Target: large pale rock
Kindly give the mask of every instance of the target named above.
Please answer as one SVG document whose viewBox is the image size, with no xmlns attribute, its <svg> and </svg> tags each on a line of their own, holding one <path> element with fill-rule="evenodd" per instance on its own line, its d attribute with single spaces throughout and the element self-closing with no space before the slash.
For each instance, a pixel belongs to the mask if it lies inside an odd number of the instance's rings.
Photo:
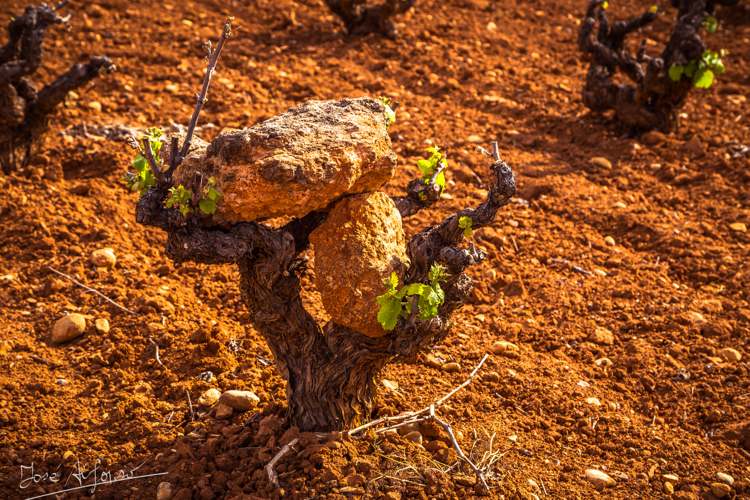
<svg viewBox="0 0 750 500">
<path fill-rule="evenodd" d="M 400 214 L 391 198 L 383 192 L 374 192 L 344 198 L 336 204 L 325 221 L 310 236 L 315 255 L 315 282 L 325 308 L 334 322 L 371 337 L 379 337 L 387 334 L 377 321 L 378 305 L 375 298 L 385 292 L 384 280 L 394 271 L 401 277 L 409 262 L 406 252 L 406 243 Z"/>
<path fill-rule="evenodd" d="M 318 209 L 322 209 L 344 195 L 377 190 L 390 179 L 395 168 L 396 160 L 386 128 L 385 109 L 382 103 L 369 97 L 334 101 L 311 101 L 249 128 L 223 131 L 203 151 L 197 146 L 175 173 L 175 184 L 182 183 L 189 187 L 197 178 L 214 177 L 222 197 L 215 218 L 218 222 L 251 221 L 283 216 L 299 217 Z"/>
</svg>

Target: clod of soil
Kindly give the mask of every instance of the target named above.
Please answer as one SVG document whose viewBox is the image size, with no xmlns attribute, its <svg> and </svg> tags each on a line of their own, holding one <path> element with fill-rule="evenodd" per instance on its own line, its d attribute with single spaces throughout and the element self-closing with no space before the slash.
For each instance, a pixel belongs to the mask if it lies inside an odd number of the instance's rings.
<svg viewBox="0 0 750 500">
<path fill-rule="evenodd" d="M 405 237 L 400 214 L 391 198 L 383 192 L 375 192 L 346 198 L 338 203 L 329 214 L 327 220 L 311 234 L 310 239 L 314 247 L 316 285 L 325 308 L 335 322 L 371 337 L 379 337 L 387 334 L 377 321 L 377 306 L 376 297 L 384 292 L 384 280 L 394 271 L 401 277 L 409 262 L 406 252 Z"/>
<path fill-rule="evenodd" d="M 394 171 L 396 160 L 386 126 L 385 107 L 381 102 L 370 98 L 358 98 L 326 101 L 311 101 L 249 128 L 230 130 L 220 133 L 207 148 L 202 158 L 196 158 L 197 152 L 176 170 L 174 184 L 189 184 L 197 178 L 214 176 L 222 196 L 215 219 L 227 222 L 241 222 L 284 216 L 301 217 L 312 211 L 324 208 L 343 195 L 376 190 L 389 181 Z"/>
</svg>

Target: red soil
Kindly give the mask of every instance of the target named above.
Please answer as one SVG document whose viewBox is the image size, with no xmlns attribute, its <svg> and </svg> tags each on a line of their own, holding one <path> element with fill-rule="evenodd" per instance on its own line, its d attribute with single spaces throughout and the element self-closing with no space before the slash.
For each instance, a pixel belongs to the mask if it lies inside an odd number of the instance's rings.
<svg viewBox="0 0 750 500">
<path fill-rule="evenodd" d="M 23 498 L 59 490 L 49 480 L 20 490 L 22 466 L 34 465 L 36 473 L 62 471 L 64 483 L 79 459 L 81 469 L 131 469 L 143 463 L 137 474 L 168 472 L 166 476 L 100 486 L 95 498 L 153 498 L 159 481 L 171 482 L 177 498 L 264 498 L 283 493 L 297 497 L 361 495 L 390 498 L 456 498 L 478 494 L 471 473 L 462 464 L 447 472 L 456 456 L 445 450 L 446 435 L 424 428 L 424 448 L 395 435 L 320 442 L 310 434 L 277 465 L 283 492 L 270 488 L 263 466 L 294 434 L 283 421 L 286 390 L 239 297 L 237 271 L 229 266 L 173 265 L 163 254 L 164 234 L 134 223 L 135 199 L 119 182 L 133 153 L 121 143 L 69 133 L 73 125 L 118 124 L 141 127 L 187 121 L 203 67 L 202 41 L 216 36 L 225 15 L 236 16 L 236 36 L 228 43 L 202 121 L 221 128 L 249 125 L 307 99 L 387 94 L 400 106 L 392 135 L 402 168 L 388 190 L 402 192 L 429 140 L 446 148 L 451 160 L 449 199 L 407 221 L 410 233 L 481 198 L 474 172 L 486 173 L 487 162 L 473 143 L 495 140 L 518 175 L 519 200 L 500 212 L 496 225 L 474 236 L 491 257 L 472 272 L 479 284 L 473 301 L 457 314 L 454 334 L 431 355 L 462 365 L 456 373 L 433 367 L 425 358 L 389 367 L 383 375 L 398 386 L 382 387 L 378 412 L 385 415 L 423 407 L 461 382 L 496 339 L 518 343 L 519 357 L 491 356 L 480 377 L 440 410 L 460 433 L 459 442 L 478 459 L 494 433 L 493 449 L 502 453 L 490 477 L 491 497 L 588 498 L 598 493 L 583 475 L 586 468 L 606 470 L 618 483 L 604 494 L 618 499 L 668 496 L 663 474 L 678 475 L 673 487 L 681 498 L 706 497 L 718 471 L 734 477 L 731 495 L 750 496 L 750 269 L 750 234 L 732 223 L 750 223 L 750 155 L 732 155 L 750 141 L 748 118 L 750 6 L 719 10 L 722 29 L 710 38 L 711 46 L 728 48 L 727 70 L 713 89 L 691 95 L 679 132 L 652 146 L 618 134 L 614 124 L 586 112 L 578 97 L 585 71 L 575 45 L 577 22 L 585 7 L 583 0 L 504 2 L 484 0 L 422 1 L 400 21 L 401 37 L 395 41 L 375 37 L 348 40 L 320 1 L 258 0 L 156 2 L 100 0 L 71 3 L 71 31 L 51 30 L 43 75 L 55 75 L 84 55 L 104 53 L 120 68 L 69 99 L 57 115 L 30 175 L 0 178 L 0 498 Z M 262 400 L 257 410 L 218 420 L 195 401 L 211 387 L 254 390 Z M 49 344 L 51 326 L 66 311 L 109 319 L 113 329 L 105 335 L 92 329 L 69 345 Z M 138 313 L 132 316 L 52 273 L 48 265 L 75 276 Z M 112 270 L 96 269 L 88 261 L 91 250 L 112 246 L 119 260 Z M 643 31 L 653 49 L 665 39 L 674 10 Z M 649 2 L 624 0 L 611 6 L 617 16 L 641 12 Z M 24 8 L 21 0 L 5 0 L 0 9 L 4 19 Z M 591 341 L 598 327 L 613 332 L 612 344 Z M 719 351 L 729 347 L 743 354 L 739 362 L 725 361 Z M 217 376 L 210 384 L 197 377 L 209 369 Z M 609 159 L 611 168 L 590 161 L 595 156 Z M 187 392 L 197 413 L 191 422 Z"/>
</svg>

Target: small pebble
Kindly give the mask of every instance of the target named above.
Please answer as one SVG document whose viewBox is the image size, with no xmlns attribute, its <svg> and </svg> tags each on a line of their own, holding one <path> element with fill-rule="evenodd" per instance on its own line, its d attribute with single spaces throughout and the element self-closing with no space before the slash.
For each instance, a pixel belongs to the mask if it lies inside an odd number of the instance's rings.
<svg viewBox="0 0 750 500">
<path fill-rule="evenodd" d="M 99 318 L 95 320 L 95 329 L 100 333 L 107 334 L 110 330 L 110 325 L 108 320 L 104 318 Z"/>
<path fill-rule="evenodd" d="M 593 332 L 589 335 L 589 340 L 595 343 L 603 345 L 614 345 L 614 334 L 608 329 L 604 327 L 597 326 Z"/>
<path fill-rule="evenodd" d="M 739 362 L 742 358 L 742 354 L 737 350 L 733 348 L 726 347 L 719 351 L 719 356 L 727 362 L 732 363 Z"/>
<path fill-rule="evenodd" d="M 484 142 L 482 138 L 474 133 L 467 138 L 467 142 L 472 143 L 480 143 Z"/>
<path fill-rule="evenodd" d="M 214 416 L 218 419 L 225 419 L 231 417 L 233 410 L 231 407 L 222 403 L 218 403 L 214 409 Z"/>
<path fill-rule="evenodd" d="M 605 244 L 609 246 L 614 246 L 617 244 L 612 236 L 606 236 L 604 239 Z"/>
<path fill-rule="evenodd" d="M 173 493 L 173 489 L 171 483 L 165 481 L 160 483 L 157 488 L 157 492 L 156 497 L 157 500 L 168 500 L 172 498 Z"/>
<path fill-rule="evenodd" d="M 669 482 L 670 481 L 665 481 L 664 484 L 664 491 L 669 495 L 675 494 L 674 493 L 674 487 L 673 483 Z"/>
<path fill-rule="evenodd" d="M 88 107 L 93 110 L 100 112 L 102 111 L 102 106 L 100 102 L 96 101 L 92 101 L 88 103 Z"/>
<path fill-rule="evenodd" d="M 611 161 L 606 158 L 602 157 L 594 157 L 590 159 L 592 164 L 603 168 L 610 169 L 612 168 L 612 164 Z"/>
<path fill-rule="evenodd" d="M 595 487 L 600 488 L 610 487 L 615 485 L 616 481 L 611 477 L 607 474 L 597 469 L 587 469 L 585 472 L 586 479 L 594 485 Z"/>
<path fill-rule="evenodd" d="M 711 484 L 711 493 L 718 498 L 723 498 L 729 496 L 732 490 L 732 487 L 725 483 L 715 482 Z"/>
<path fill-rule="evenodd" d="M 210 388 L 203 393 L 199 398 L 197 402 L 199 405 L 206 406 L 212 406 L 217 403 L 221 396 L 221 392 L 215 388 Z"/>
<path fill-rule="evenodd" d="M 747 227 L 745 223 L 740 222 L 736 222 L 731 224 L 729 226 L 732 231 L 739 232 L 743 232 L 743 233 L 747 231 Z"/>
<path fill-rule="evenodd" d="M 601 401 L 596 397 L 592 397 L 594 396 L 590 397 L 587 397 L 585 400 L 586 403 L 593 406 L 601 406 Z"/>
<path fill-rule="evenodd" d="M 734 478 L 730 475 L 726 473 L 720 472 L 716 474 L 717 479 L 722 483 L 732 486 L 734 483 Z"/>
<path fill-rule="evenodd" d="M 459 363 L 455 362 L 449 362 L 442 365 L 442 369 L 445 371 L 450 372 L 456 372 L 460 371 L 461 368 Z"/>
<path fill-rule="evenodd" d="M 491 21 L 486 25 L 486 30 L 489 31 L 496 31 L 497 29 L 497 24 Z"/>
<path fill-rule="evenodd" d="M 95 250 L 91 253 L 90 258 L 91 262 L 97 267 L 113 267 L 116 263 L 117 259 L 113 249 L 109 247 L 99 249 Z"/>
<path fill-rule="evenodd" d="M 51 341 L 55 344 L 60 344 L 74 339 L 82 335 L 86 329 L 86 320 L 83 315 L 76 313 L 71 313 L 57 320 L 52 329 Z"/>
<path fill-rule="evenodd" d="M 497 355 L 501 355 L 509 357 L 518 357 L 519 351 L 519 347 L 515 344 L 511 342 L 503 340 L 499 340 L 494 342 L 491 348 L 491 352 Z"/>
<path fill-rule="evenodd" d="M 219 401 L 233 409 L 242 411 L 246 411 L 256 406 L 260 401 L 259 397 L 251 391 L 237 390 L 227 390 L 220 396 Z"/>
<path fill-rule="evenodd" d="M 613 363 L 609 358 L 603 357 L 605 358 L 600 358 L 594 361 L 597 366 L 604 367 L 610 367 L 614 364 Z"/>
<path fill-rule="evenodd" d="M 402 436 L 406 439 L 421 445 L 423 442 L 423 438 L 422 434 L 418 431 L 412 431 Z"/>
</svg>

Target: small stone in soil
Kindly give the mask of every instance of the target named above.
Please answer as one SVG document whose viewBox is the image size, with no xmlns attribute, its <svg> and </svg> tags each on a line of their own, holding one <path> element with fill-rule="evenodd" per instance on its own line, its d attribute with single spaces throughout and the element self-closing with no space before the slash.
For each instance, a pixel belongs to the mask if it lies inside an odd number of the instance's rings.
<svg viewBox="0 0 750 500">
<path fill-rule="evenodd" d="M 219 401 L 229 407 L 236 410 L 245 411 L 255 407 L 260 401 L 259 397 L 254 393 L 250 391 L 238 390 L 228 390 L 223 393 L 220 398 Z"/>
<path fill-rule="evenodd" d="M 597 326 L 588 339 L 595 343 L 605 345 L 610 345 L 614 344 L 614 335 L 608 328 Z"/>
<path fill-rule="evenodd" d="M 225 419 L 230 417 L 233 413 L 233 409 L 227 405 L 222 403 L 218 403 L 214 410 L 214 414 L 215 418 L 220 419 Z"/>
<path fill-rule="evenodd" d="M 99 318 L 95 320 L 95 329 L 100 333 L 107 334 L 110 330 L 110 325 L 108 320 L 104 318 Z"/>
<path fill-rule="evenodd" d="M 199 398 L 197 402 L 199 405 L 206 406 L 212 406 L 218 401 L 221 396 L 221 392 L 215 388 L 210 388 L 203 393 Z"/>
<path fill-rule="evenodd" d="M 113 249 L 109 247 L 99 249 L 95 250 L 91 253 L 90 258 L 91 262 L 97 267 L 113 267 L 116 263 L 116 256 Z"/>
<path fill-rule="evenodd" d="M 615 480 L 607 474 L 597 469 L 587 469 L 585 472 L 586 479 L 594 485 L 595 487 L 600 488 L 610 487 L 616 484 Z"/>
<path fill-rule="evenodd" d="M 519 347 L 515 344 L 511 342 L 503 340 L 499 340 L 494 342 L 491 348 L 493 354 L 501 355 L 509 357 L 518 357 L 519 351 Z"/>
<path fill-rule="evenodd" d="M 406 439 L 421 445 L 423 441 L 423 437 L 421 433 L 418 431 L 412 431 L 402 436 Z"/>
<path fill-rule="evenodd" d="M 76 313 L 71 313 L 57 320 L 53 327 L 51 338 L 52 343 L 58 344 L 72 340 L 80 336 L 85 332 L 86 326 L 86 321 L 83 315 Z"/>
<path fill-rule="evenodd" d="M 158 484 L 156 498 L 158 500 L 168 500 L 172 498 L 173 493 L 173 489 L 171 483 L 165 481 Z"/>
<path fill-rule="evenodd" d="M 734 483 L 734 478 L 730 475 L 726 473 L 720 472 L 716 474 L 717 479 L 722 483 L 732 486 Z"/>
<path fill-rule="evenodd" d="M 606 236 L 604 239 L 605 244 L 609 246 L 614 246 L 617 244 L 612 236 Z"/>
<path fill-rule="evenodd" d="M 732 363 L 738 362 L 742 359 L 742 355 L 737 349 L 727 347 L 720 350 L 718 355 L 727 362 Z"/>
<path fill-rule="evenodd" d="M 711 493 L 718 498 L 723 498 L 729 496 L 732 490 L 732 487 L 724 483 L 715 482 L 711 484 Z"/>
<path fill-rule="evenodd" d="M 598 166 L 602 168 L 611 169 L 612 167 L 611 161 L 606 158 L 602 157 L 594 157 L 590 160 L 593 165 L 594 165 Z"/>
<path fill-rule="evenodd" d="M 456 372 L 460 371 L 461 368 L 459 363 L 455 362 L 449 362 L 442 365 L 442 369 L 445 371 L 450 372 Z"/>
</svg>

